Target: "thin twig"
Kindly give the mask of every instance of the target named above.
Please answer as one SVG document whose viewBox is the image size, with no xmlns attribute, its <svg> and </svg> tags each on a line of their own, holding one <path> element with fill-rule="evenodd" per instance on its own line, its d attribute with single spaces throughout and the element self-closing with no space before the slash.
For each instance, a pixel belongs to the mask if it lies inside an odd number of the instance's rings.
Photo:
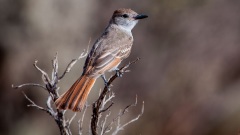
<svg viewBox="0 0 240 135">
<path fill-rule="evenodd" d="M 103 105 L 105 105 L 107 103 L 112 100 L 113 97 L 114 99 L 115 95 L 112 91 L 111 93 L 110 93 L 108 98 L 104 100 Z"/>
<path fill-rule="evenodd" d="M 137 96 L 136 94 L 135 103 L 133 104 L 131 104 L 125 107 L 123 110 L 121 115 L 124 115 L 127 111 L 128 113 L 128 109 L 133 106 L 136 106 L 137 104 L 138 99 L 137 101 Z"/>
<path fill-rule="evenodd" d="M 83 113 L 81 119 L 80 118 L 78 122 L 79 128 L 79 133 L 77 134 L 82 135 L 83 127 L 83 123 L 85 116 L 85 112 L 86 114 L 87 108 L 90 106 L 86 105 L 85 106 L 83 110 Z"/>
<path fill-rule="evenodd" d="M 143 100 L 142 106 L 141 113 L 135 118 L 126 123 L 120 127 L 122 129 L 129 124 L 139 119 L 139 117 L 141 117 L 143 115 L 144 111 L 144 102 Z"/>
<path fill-rule="evenodd" d="M 66 73 L 70 72 L 70 71 L 74 65 L 75 65 L 77 61 L 87 56 L 88 52 L 88 48 L 85 53 L 85 50 L 83 51 L 77 59 L 73 59 L 68 65 L 63 73 L 58 79 L 61 80 L 66 74 Z"/>
<path fill-rule="evenodd" d="M 110 116 L 111 112 L 110 110 L 107 115 L 106 113 L 106 115 L 103 122 L 102 123 L 101 127 L 101 131 L 100 135 L 102 135 L 106 133 L 105 129 L 104 131 L 105 128 L 104 128 L 108 118 Z"/>
<path fill-rule="evenodd" d="M 67 130 L 67 134 L 72 135 L 70 128 L 70 126 L 73 120 L 76 116 L 77 113 L 74 113 L 74 114 L 68 122 L 68 119 L 65 123 L 66 125 L 65 126 L 66 128 L 65 129 Z"/>
<path fill-rule="evenodd" d="M 23 92 L 22 92 L 24 96 L 31 104 L 27 105 L 29 107 L 34 107 L 45 112 L 46 112 L 52 116 L 52 114 L 46 109 L 38 105 L 33 101 Z"/>
<path fill-rule="evenodd" d="M 70 125 L 71 124 L 73 120 L 76 116 L 77 113 L 74 113 L 74 114 L 70 120 L 69 121 L 69 127 Z"/>
<path fill-rule="evenodd" d="M 99 111 L 99 113 L 102 113 L 108 110 L 109 110 L 110 106 L 111 108 L 114 103 L 112 102 L 108 107 Z"/>
<path fill-rule="evenodd" d="M 37 66 L 37 62 L 39 61 L 35 60 L 34 64 L 33 64 L 36 69 L 42 73 L 42 78 L 45 84 L 49 84 L 48 83 L 50 84 L 50 80 L 48 74 L 40 68 Z"/>
<path fill-rule="evenodd" d="M 133 104 L 127 105 L 124 109 L 119 111 L 119 113 L 116 118 L 115 118 L 107 125 L 105 130 L 110 127 L 115 123 L 118 122 L 116 123 L 120 123 L 120 118 L 126 113 L 127 113 L 129 108 L 137 105 L 137 96 L 136 94 L 135 103 Z"/>
<path fill-rule="evenodd" d="M 20 84 L 22 85 L 14 86 L 12 83 L 12 88 L 16 89 L 26 86 L 34 86 L 42 88 L 45 90 L 47 90 L 44 86 L 36 83 L 27 83 L 23 84 Z"/>
<path fill-rule="evenodd" d="M 113 133 L 112 134 L 112 135 L 116 135 L 119 131 L 124 129 L 125 127 L 131 123 L 135 122 L 137 120 L 143 115 L 144 111 L 144 102 L 143 100 L 142 106 L 141 113 L 135 118 L 129 121 L 122 125 L 120 123 L 120 117 L 118 117 L 118 123 L 117 127 Z"/>
<path fill-rule="evenodd" d="M 52 74 L 52 83 L 55 83 L 53 82 L 57 83 L 58 81 L 58 54 L 57 52 L 53 60 L 52 61 L 52 65 L 53 69 Z"/>
<path fill-rule="evenodd" d="M 33 65 L 42 75 L 42 79 L 45 85 L 45 86 L 39 84 L 33 83 L 28 83 L 17 86 L 12 85 L 12 87 L 16 89 L 26 86 L 33 86 L 40 87 L 48 91 L 49 95 L 47 100 L 46 103 L 46 108 L 39 106 L 36 104 L 29 98 L 27 96 L 25 93 L 23 93 L 25 97 L 31 104 L 27 106 L 29 106 L 34 107 L 38 109 L 46 112 L 50 114 L 54 119 L 58 126 L 60 130 L 61 135 L 70 135 L 72 134 L 69 126 L 75 117 L 77 115 L 75 114 L 68 122 L 65 118 L 65 112 L 67 111 L 57 110 L 59 109 L 54 110 L 52 107 L 52 101 L 54 102 L 59 96 L 58 91 L 59 87 L 57 85 L 59 81 L 67 72 L 69 72 L 72 67 L 78 60 L 86 56 L 88 54 L 84 52 L 77 58 L 77 59 L 74 63 L 74 64 L 71 61 L 68 67 L 67 67 L 65 72 L 61 77 L 61 78 L 58 78 L 58 59 L 57 52 L 52 62 L 52 68 L 53 66 L 51 77 L 51 81 L 48 74 L 43 70 L 39 67 L 37 65 L 37 61 L 36 59 Z"/>
<path fill-rule="evenodd" d="M 94 103 L 93 104 L 92 109 L 93 107 L 92 113 L 93 111 L 92 115 L 91 124 L 91 131 L 93 135 L 97 135 L 97 129 L 99 121 L 99 120 L 102 115 L 101 116 L 102 110 L 101 112 L 102 105 L 108 92 L 110 91 L 110 86 L 111 86 L 113 81 L 118 77 L 119 77 L 119 74 L 123 74 L 127 69 L 130 65 L 135 63 L 139 60 L 141 59 L 139 58 L 137 58 L 137 59 L 131 62 L 130 62 L 126 65 L 119 69 L 118 73 L 116 73 L 112 76 L 110 78 L 106 84 L 97 101 Z"/>
</svg>

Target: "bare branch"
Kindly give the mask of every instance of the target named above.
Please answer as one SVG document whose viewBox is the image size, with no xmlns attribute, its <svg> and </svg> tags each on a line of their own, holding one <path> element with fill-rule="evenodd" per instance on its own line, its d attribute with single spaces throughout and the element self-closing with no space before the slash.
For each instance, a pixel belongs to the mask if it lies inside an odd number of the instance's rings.
<svg viewBox="0 0 240 135">
<path fill-rule="evenodd" d="M 52 66 L 51 79 L 46 72 L 37 66 L 37 59 L 34 63 L 34 67 L 42 74 L 42 79 L 45 85 L 45 86 L 40 84 L 34 83 L 28 83 L 17 86 L 12 85 L 13 88 L 17 89 L 26 86 L 34 86 L 42 88 L 48 91 L 49 95 L 46 104 L 46 108 L 42 107 L 38 105 L 33 101 L 23 92 L 23 94 L 25 97 L 31 104 L 28 105 L 28 107 L 34 107 L 45 112 L 46 112 L 52 116 L 57 124 L 62 135 L 72 135 L 70 128 L 71 124 L 76 117 L 76 113 L 69 119 L 71 120 L 66 120 L 65 116 L 66 110 L 55 109 L 55 104 L 53 104 L 59 96 L 58 91 L 59 87 L 57 85 L 60 80 L 69 72 L 76 63 L 80 59 L 87 56 L 88 52 L 88 48 L 87 51 L 83 51 L 77 59 L 73 59 L 67 66 L 63 73 L 59 78 L 58 69 L 58 52 L 52 61 Z M 111 113 L 110 109 L 113 105 L 112 99 L 116 96 L 110 89 L 114 80 L 124 73 L 130 71 L 126 69 L 132 64 L 137 62 L 140 59 L 138 58 L 134 61 L 130 62 L 126 65 L 119 69 L 117 73 L 110 77 L 105 86 L 103 90 L 100 91 L 99 97 L 97 101 L 92 105 L 93 109 L 93 112 L 89 127 L 89 133 L 92 133 L 94 135 L 98 135 L 98 130 L 101 135 L 108 133 L 112 130 L 112 123 L 118 123 L 116 128 L 113 133 L 115 134 L 131 123 L 139 119 L 139 117 L 143 114 L 144 108 L 144 103 L 142 109 L 142 113 L 135 118 L 129 121 L 123 125 L 120 124 L 120 119 L 128 110 L 131 106 L 136 106 L 137 102 L 137 96 L 135 104 L 128 105 L 124 109 L 120 111 L 118 115 L 111 123 L 107 125 L 107 120 Z M 79 131 L 79 135 L 83 135 L 83 123 L 86 111 L 89 106 L 87 104 L 83 110 L 82 117 L 78 120 Z M 104 115 L 103 113 L 107 111 L 109 112 Z M 90 45 L 90 40 L 89 43 Z"/>
<path fill-rule="evenodd" d="M 56 119 L 56 113 L 53 109 L 51 105 L 52 97 L 50 96 L 49 95 L 46 103 L 48 112 L 52 114 L 51 115 L 55 118 L 53 119 Z"/>
<path fill-rule="evenodd" d="M 111 108 L 114 103 L 112 102 L 108 107 L 99 111 L 99 113 L 102 113 L 108 110 L 109 110 L 110 106 Z"/>
<path fill-rule="evenodd" d="M 61 80 L 66 74 L 66 73 L 70 72 L 70 71 L 74 65 L 75 65 L 77 61 L 87 56 L 88 52 L 88 48 L 85 52 L 85 49 L 77 59 L 74 59 L 69 63 L 64 72 L 58 79 Z"/>
<path fill-rule="evenodd" d="M 138 60 L 139 62 L 140 58 L 137 58 L 136 60 L 129 62 L 130 63 L 121 68 L 120 69 L 121 72 L 129 72 L 131 71 L 126 69 L 129 68 L 130 65 L 135 64 Z"/>
<path fill-rule="evenodd" d="M 115 123 L 117 123 L 118 127 L 117 125 L 117 129 L 114 130 L 116 130 L 120 128 L 121 127 L 120 122 L 121 117 L 126 113 L 127 113 L 129 108 L 137 105 L 137 96 L 136 94 L 135 103 L 133 104 L 131 104 L 127 106 L 122 110 L 119 111 L 119 113 L 116 118 L 115 118 L 108 124 L 104 130 L 106 130 L 113 127 L 111 126 Z M 142 112 L 143 114 L 143 109 Z M 134 121 L 130 122 L 131 123 Z"/>
<path fill-rule="evenodd" d="M 104 100 L 103 105 L 104 105 L 110 101 L 113 100 L 111 99 L 115 97 L 115 93 L 112 92 L 110 93 L 108 98 Z"/>
<path fill-rule="evenodd" d="M 42 107 L 37 105 L 38 104 L 34 104 L 36 103 L 30 99 L 24 92 L 22 92 L 24 96 L 31 104 L 27 105 L 29 107 L 34 107 L 38 109 L 46 112 L 50 114 L 51 115 L 48 111 L 48 110 Z"/>
<path fill-rule="evenodd" d="M 52 73 L 52 79 L 53 83 L 56 82 L 58 82 L 58 54 L 57 52 L 53 60 L 52 61 L 53 70 Z"/>
<path fill-rule="evenodd" d="M 119 131 L 124 129 L 125 127 L 131 123 L 135 122 L 136 121 L 143 115 L 144 111 L 144 102 L 143 100 L 142 106 L 141 113 L 135 118 L 122 125 L 120 123 L 120 117 L 118 117 L 118 123 L 117 127 L 113 133 L 112 134 L 112 135 L 116 135 Z"/>
<path fill-rule="evenodd" d="M 68 123 L 69 123 L 69 127 L 70 125 L 71 124 L 73 120 L 76 116 L 77 113 L 74 113 L 74 114 L 71 119 L 70 119 Z"/>
<path fill-rule="evenodd" d="M 42 88 L 45 90 L 47 90 L 45 86 L 35 83 L 27 83 L 23 84 L 20 84 L 22 85 L 14 86 L 12 83 L 12 88 L 16 89 L 26 86 L 34 86 Z"/>
<path fill-rule="evenodd" d="M 130 62 L 126 65 L 119 69 L 119 73 L 122 74 L 127 71 L 128 72 L 130 71 L 126 69 L 131 65 L 134 64 L 141 59 L 139 58 L 138 58 L 135 60 Z M 112 83 L 118 76 L 119 78 L 118 73 L 117 73 L 111 77 L 110 78 L 107 85 L 108 87 L 111 86 Z"/>
<path fill-rule="evenodd" d="M 86 111 L 89 106 L 87 105 L 86 104 L 83 110 L 83 113 L 81 119 L 79 119 L 78 123 L 79 127 L 79 131 L 78 134 L 81 135 L 82 135 L 83 127 L 83 123 L 85 116 Z"/>
<path fill-rule="evenodd" d="M 127 111 L 128 113 L 128 109 L 133 106 L 136 106 L 137 104 L 138 99 L 137 101 L 137 96 L 136 94 L 135 103 L 133 104 L 131 104 L 125 107 L 122 112 L 121 115 L 121 116 L 125 114 Z"/>
<path fill-rule="evenodd" d="M 102 135 L 106 133 L 108 131 L 106 130 L 105 129 L 105 125 L 109 116 L 110 116 L 111 112 L 110 110 L 108 114 L 106 114 L 104 121 L 102 123 L 101 127 L 101 131 L 100 135 Z"/>
<path fill-rule="evenodd" d="M 136 63 L 139 59 L 138 57 L 137 59 L 131 62 L 130 62 L 126 65 L 119 69 L 118 73 L 117 71 L 113 76 L 112 75 L 106 84 L 97 101 L 95 103 L 94 102 L 92 107 L 93 109 L 92 113 L 91 126 L 91 131 L 93 135 L 97 135 L 97 130 L 100 117 L 101 119 L 102 114 L 100 114 L 104 111 L 101 111 L 106 102 L 104 102 L 106 99 L 107 92 L 108 94 L 110 90 L 110 87 L 115 79 L 120 76 L 119 75 L 119 74 L 122 75 L 127 69 L 130 65 Z M 109 109 L 108 107 L 107 109 Z M 111 108 L 111 105 L 110 106 Z"/>
<path fill-rule="evenodd" d="M 39 61 L 35 60 L 34 65 L 35 68 L 42 73 L 42 78 L 45 84 L 50 83 L 50 81 L 49 77 L 47 73 L 37 66 L 37 62 Z"/>
<path fill-rule="evenodd" d="M 33 86 L 40 87 L 48 91 L 49 95 L 47 100 L 46 103 L 46 108 L 40 106 L 36 104 L 29 98 L 27 96 L 25 93 L 23 93 L 25 97 L 31 104 L 27 105 L 30 107 L 30 106 L 46 112 L 50 114 L 53 117 L 59 128 L 61 135 L 71 135 L 70 127 L 69 127 L 76 115 L 75 113 L 72 118 L 68 122 L 65 118 L 65 113 L 66 111 L 56 109 L 55 111 L 52 107 L 52 103 L 59 97 L 58 91 L 59 87 L 57 85 L 59 81 L 66 73 L 70 71 L 74 64 L 80 59 L 86 56 L 87 56 L 88 51 L 88 49 L 86 53 L 85 51 L 76 59 L 71 61 L 65 71 L 61 77 L 58 77 L 58 54 L 57 52 L 52 62 L 52 68 L 51 79 L 50 79 L 48 74 L 43 70 L 37 66 L 37 61 L 36 59 L 33 65 L 42 75 L 42 79 L 45 85 L 46 86 L 34 83 L 28 83 L 17 86 L 12 85 L 12 87 L 16 89 L 26 86 Z"/>
<path fill-rule="evenodd" d="M 144 111 L 144 102 L 143 100 L 142 106 L 141 113 L 135 118 L 126 123 L 120 127 L 122 129 L 129 124 L 137 120 L 143 115 Z"/>
</svg>

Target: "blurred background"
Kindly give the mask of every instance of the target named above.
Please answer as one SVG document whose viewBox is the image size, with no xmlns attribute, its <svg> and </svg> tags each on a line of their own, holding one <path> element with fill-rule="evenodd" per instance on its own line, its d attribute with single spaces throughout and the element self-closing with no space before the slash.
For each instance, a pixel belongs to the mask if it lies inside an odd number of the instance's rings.
<svg viewBox="0 0 240 135">
<path fill-rule="evenodd" d="M 145 100 L 145 112 L 140 119 L 120 132 L 121 135 L 220 135 L 237 135 L 240 129 L 240 9 L 240 0 L 234 0 L 123 0 L 119 1 L 113 0 L 37 0 L 0 0 L 0 79 L 1 83 L 0 100 L 1 109 L 0 114 L 0 135 L 48 135 L 59 134 L 58 128 L 54 121 L 49 115 L 34 108 L 27 108 L 28 101 L 23 96 L 21 91 L 25 91 L 28 96 L 38 104 L 44 106 L 48 94 L 41 89 L 33 87 L 25 87 L 17 90 L 11 88 L 12 83 L 16 85 L 29 82 L 33 82 L 42 84 L 41 75 L 32 65 L 35 59 L 39 60 L 38 65 L 47 72 L 52 73 L 51 61 L 57 51 L 59 55 L 60 74 L 73 58 L 77 58 L 88 45 L 90 38 L 92 39 L 91 45 L 101 34 L 108 23 L 114 10 L 120 8 L 131 8 L 137 12 L 149 15 L 148 19 L 140 21 L 133 31 L 134 39 L 134 46 L 130 57 L 124 61 L 126 63 L 140 57 L 142 60 L 130 67 L 131 71 L 115 81 L 112 89 L 116 94 L 115 103 L 112 109 L 116 116 L 118 110 L 135 101 L 135 95 L 138 95 L 139 106 L 131 109 L 123 121 L 124 122 L 138 115 L 141 109 L 141 102 Z M 61 93 L 67 90 L 81 74 L 84 60 L 78 62 L 59 84 Z M 99 78 L 88 99 L 89 104 L 96 100 L 99 89 L 103 87 L 103 81 Z M 77 135 L 77 119 L 72 126 L 73 133 Z M 89 120 L 84 123 L 86 135 Z M 91 117 L 90 110 L 86 118 Z M 69 116 L 73 115 L 68 111 Z"/>
</svg>

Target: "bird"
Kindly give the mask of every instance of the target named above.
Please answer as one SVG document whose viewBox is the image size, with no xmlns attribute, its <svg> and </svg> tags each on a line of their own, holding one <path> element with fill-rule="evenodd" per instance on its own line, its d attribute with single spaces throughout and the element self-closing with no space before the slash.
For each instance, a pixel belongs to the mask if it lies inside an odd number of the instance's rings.
<svg viewBox="0 0 240 135">
<path fill-rule="evenodd" d="M 131 31 L 141 18 L 142 19 L 149 17 L 143 14 L 139 14 L 131 9 L 122 8 L 114 11 L 109 23 L 100 37 L 96 41 L 93 45 L 91 50 L 88 55 L 85 61 L 82 74 L 70 88 L 68 91 L 67 91 L 55 101 L 56 108 L 62 110 L 66 110 L 68 109 L 77 112 L 82 110 L 84 106 L 88 96 L 97 78 L 104 75 L 105 72 L 117 70 L 118 65 L 120 64 L 122 60 L 126 59 L 130 54 L 132 48 L 133 42 L 133 37 Z"/>
</svg>

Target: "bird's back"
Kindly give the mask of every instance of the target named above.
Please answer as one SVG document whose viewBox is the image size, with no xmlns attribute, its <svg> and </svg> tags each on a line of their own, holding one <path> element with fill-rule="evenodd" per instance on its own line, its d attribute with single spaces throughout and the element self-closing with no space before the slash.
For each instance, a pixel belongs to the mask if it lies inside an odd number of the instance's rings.
<svg viewBox="0 0 240 135">
<path fill-rule="evenodd" d="M 95 43 L 92 48 L 90 53 L 89 54 L 85 63 L 84 69 L 85 73 L 89 71 L 89 67 L 101 67 L 101 64 L 106 64 L 104 63 L 110 62 L 116 58 L 122 60 L 128 57 L 132 48 L 133 40 L 132 34 L 116 25 L 109 25 L 101 36 Z"/>
</svg>

